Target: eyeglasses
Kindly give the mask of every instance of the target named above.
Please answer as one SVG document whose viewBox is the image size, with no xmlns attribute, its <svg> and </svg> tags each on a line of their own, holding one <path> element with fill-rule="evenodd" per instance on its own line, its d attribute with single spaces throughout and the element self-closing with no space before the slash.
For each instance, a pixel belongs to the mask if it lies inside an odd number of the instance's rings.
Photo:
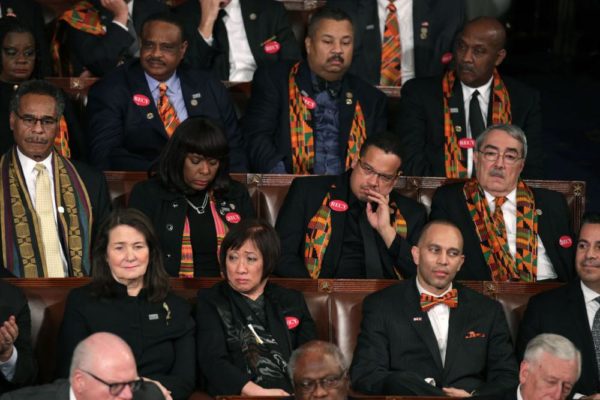
<svg viewBox="0 0 600 400">
<path fill-rule="evenodd" d="M 496 151 L 492 151 L 488 150 L 489 151 L 479 151 L 483 156 L 484 160 L 491 162 L 495 162 L 501 157 L 507 165 L 512 165 L 516 163 L 523 158 L 514 153 L 500 153 Z"/>
<path fill-rule="evenodd" d="M 19 57 L 17 56 L 22 55 L 25 59 L 29 60 L 35 58 L 36 52 L 35 54 L 35 49 L 31 48 L 26 49 L 22 51 L 20 51 L 17 49 L 13 47 L 3 47 L 2 50 L 5 57 L 13 59 Z"/>
<path fill-rule="evenodd" d="M 329 376 L 324 378 L 313 380 L 308 379 L 295 382 L 295 387 L 296 391 L 305 394 L 312 394 L 319 384 L 323 389 L 327 390 L 339 387 L 342 381 L 346 376 L 346 371 L 342 371 L 340 375 L 334 376 Z"/>
<path fill-rule="evenodd" d="M 142 384 L 142 379 L 138 379 L 131 381 L 127 382 L 123 382 L 109 383 L 100 378 L 88 371 L 81 369 L 79 369 L 83 372 L 89 375 L 109 388 L 109 393 L 113 396 L 118 396 L 123 390 L 127 385 L 133 393 L 140 389 Z"/>
<path fill-rule="evenodd" d="M 22 121 L 23 121 L 24 125 L 30 128 L 34 128 L 37 124 L 39 122 L 44 130 L 50 129 L 56 125 L 59 119 L 47 116 L 39 118 L 29 114 L 21 115 L 16 112 L 14 112 L 17 117 Z"/>
<path fill-rule="evenodd" d="M 358 163 L 361 168 L 366 176 L 370 176 L 375 175 L 379 178 L 385 183 L 387 184 L 391 183 L 398 177 L 399 173 L 398 173 L 394 175 L 383 174 L 376 171 L 370 165 L 359 159 Z"/>
</svg>

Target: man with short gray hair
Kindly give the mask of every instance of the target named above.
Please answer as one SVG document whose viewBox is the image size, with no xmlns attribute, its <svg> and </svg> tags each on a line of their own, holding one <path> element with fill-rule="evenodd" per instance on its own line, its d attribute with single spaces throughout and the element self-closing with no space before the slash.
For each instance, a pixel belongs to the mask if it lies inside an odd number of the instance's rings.
<svg viewBox="0 0 600 400">
<path fill-rule="evenodd" d="M 536 400 L 543 399 L 564 400 L 571 392 L 581 373 L 581 355 L 579 351 L 571 341 L 562 336 L 554 334 L 540 334 L 532 339 L 528 344 L 520 368 L 519 379 L 520 383 L 516 396 L 510 396 L 519 400 Z"/>
<path fill-rule="evenodd" d="M 569 211 L 564 196 L 552 190 L 530 187 L 520 178 L 527 154 L 527 140 L 522 130 L 517 125 L 499 124 L 486 128 L 477 139 L 473 160 L 476 177 L 466 182 L 451 183 L 437 189 L 432 201 L 431 219 L 448 219 L 457 224 L 463 233 L 465 258 L 469 261 L 457 276 L 457 280 L 483 280 L 532 282 L 546 280 L 570 281 L 574 278 L 573 263 L 573 239 Z"/>
</svg>

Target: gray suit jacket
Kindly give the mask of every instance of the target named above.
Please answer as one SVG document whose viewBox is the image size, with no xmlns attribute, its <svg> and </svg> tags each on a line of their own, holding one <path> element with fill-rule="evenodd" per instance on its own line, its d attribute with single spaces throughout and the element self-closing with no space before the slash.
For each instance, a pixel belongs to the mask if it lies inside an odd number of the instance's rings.
<svg viewBox="0 0 600 400">
<path fill-rule="evenodd" d="M 6 393 L 0 397 L 0 400 L 69 400 L 69 392 L 70 384 L 68 380 L 58 380 L 54 382 L 46 385 L 29 387 L 18 390 L 12 392 Z"/>
</svg>

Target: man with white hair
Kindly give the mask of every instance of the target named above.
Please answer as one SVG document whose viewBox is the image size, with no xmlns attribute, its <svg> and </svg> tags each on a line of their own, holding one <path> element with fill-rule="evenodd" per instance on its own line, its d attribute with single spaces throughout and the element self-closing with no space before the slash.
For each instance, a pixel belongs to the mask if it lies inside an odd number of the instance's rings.
<svg viewBox="0 0 600 400">
<path fill-rule="evenodd" d="M 581 373 L 581 354 L 571 341 L 562 336 L 554 334 L 539 334 L 528 343 L 520 369 L 519 378 L 520 384 L 517 390 L 516 396 L 510 398 L 521 400 L 565 400 L 571 392 Z"/>
</svg>

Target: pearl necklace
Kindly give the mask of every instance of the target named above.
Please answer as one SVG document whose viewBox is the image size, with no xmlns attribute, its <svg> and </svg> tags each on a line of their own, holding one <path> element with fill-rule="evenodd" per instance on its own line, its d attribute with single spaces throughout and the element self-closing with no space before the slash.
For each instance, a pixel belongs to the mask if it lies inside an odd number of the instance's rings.
<svg viewBox="0 0 600 400">
<path fill-rule="evenodd" d="M 189 205 L 200 215 L 204 214 L 206 206 L 207 206 L 209 197 L 207 192 L 205 195 L 202 205 L 199 207 L 195 205 L 186 197 L 186 200 Z"/>
</svg>

